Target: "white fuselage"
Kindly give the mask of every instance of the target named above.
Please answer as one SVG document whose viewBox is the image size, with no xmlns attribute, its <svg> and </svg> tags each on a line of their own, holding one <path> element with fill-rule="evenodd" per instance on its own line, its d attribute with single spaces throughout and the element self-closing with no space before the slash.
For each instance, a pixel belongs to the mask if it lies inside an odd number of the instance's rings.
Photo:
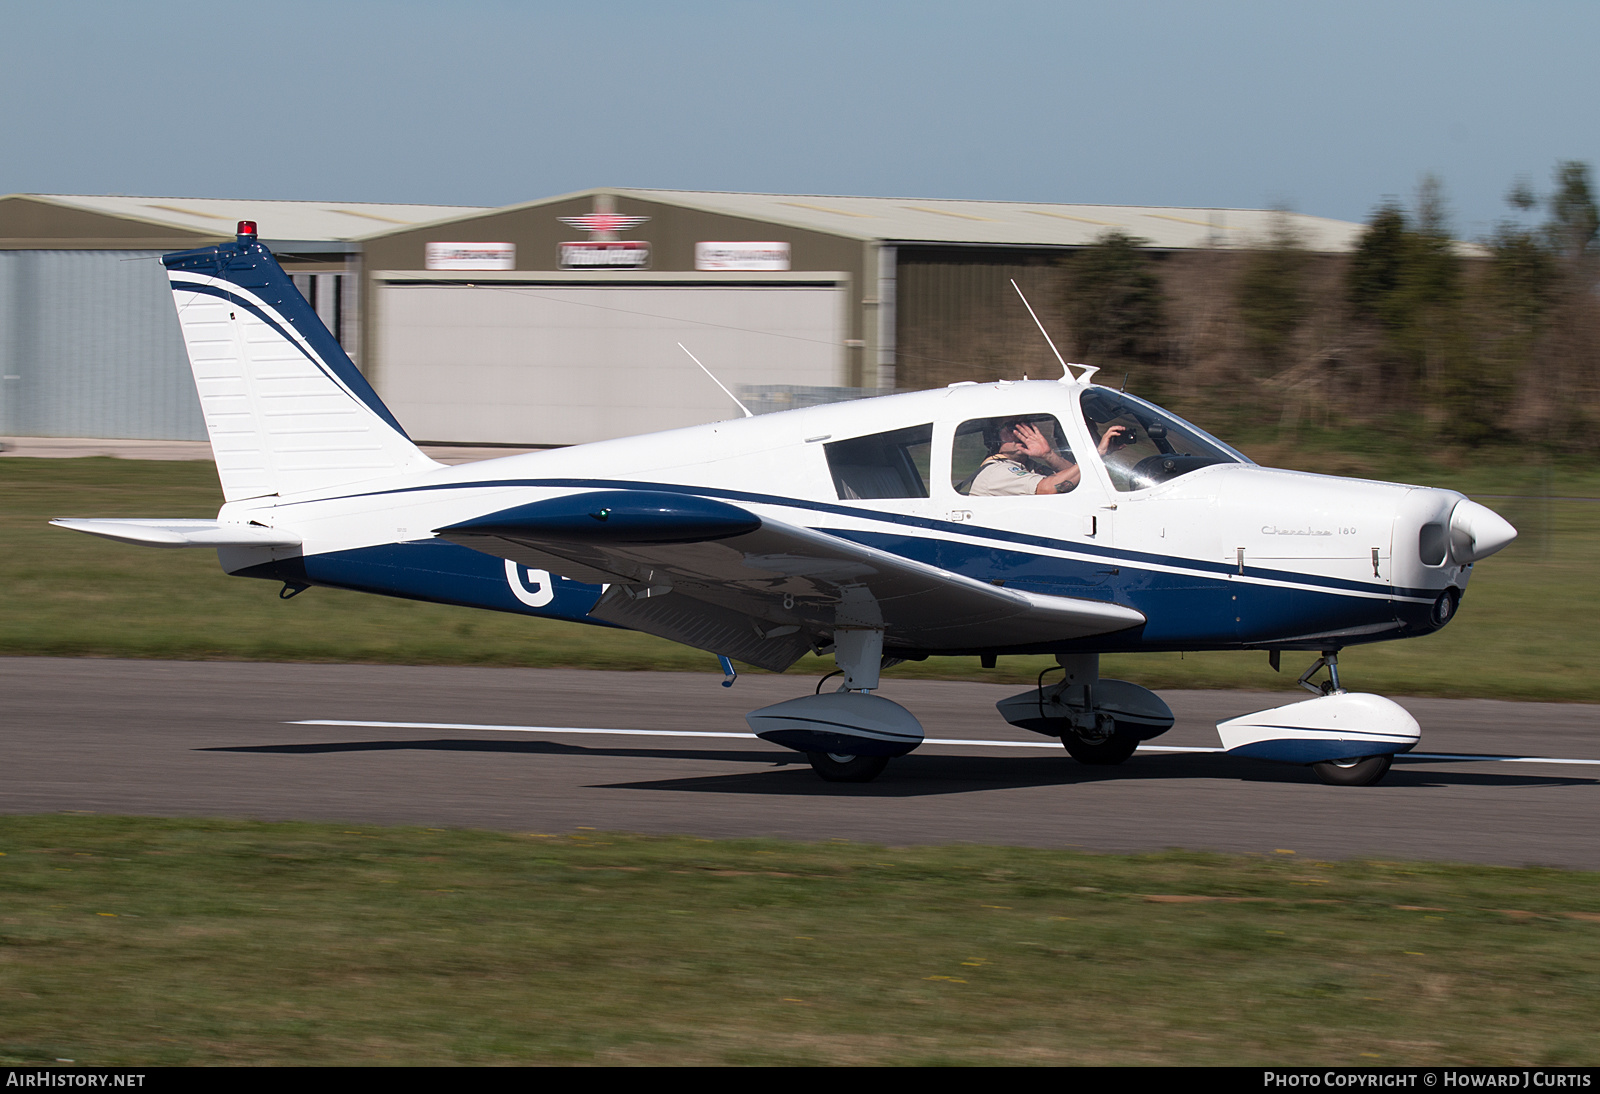
<svg viewBox="0 0 1600 1094">
<path fill-rule="evenodd" d="M 432 531 L 499 510 L 586 490 L 655 487 L 729 501 L 762 517 L 820 530 L 978 579 L 1029 591 L 1112 601 L 1142 610 L 1150 622 L 1140 629 L 1077 643 L 1094 649 L 1327 648 L 1437 629 L 1440 597 L 1450 598 L 1445 620 L 1471 573 L 1459 550 L 1428 561 L 1418 546 L 1429 524 L 1449 532 L 1452 512 L 1467 502 L 1455 492 L 1262 468 L 1241 458 L 1132 490 L 1116 451 L 1098 455 L 1097 438 L 1078 405 L 1086 384 L 1038 381 L 972 385 L 824 406 L 486 461 L 293 495 L 229 503 L 219 519 L 290 530 L 301 539 L 301 549 L 230 548 L 223 552 L 223 567 L 234 572 L 582 620 L 600 589 L 493 559 L 465 560 L 473 552 L 436 540 Z M 978 497 L 961 493 L 951 455 L 963 422 L 1020 414 L 1054 414 L 1083 472 L 1075 489 L 1060 494 Z M 851 498 L 825 455 L 829 443 L 931 425 L 922 496 Z"/>
</svg>

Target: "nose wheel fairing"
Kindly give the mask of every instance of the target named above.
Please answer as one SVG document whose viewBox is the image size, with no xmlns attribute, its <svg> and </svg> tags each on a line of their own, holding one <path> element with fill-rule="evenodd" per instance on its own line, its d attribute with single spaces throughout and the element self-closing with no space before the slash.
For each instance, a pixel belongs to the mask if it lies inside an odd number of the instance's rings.
<svg viewBox="0 0 1600 1094">
<path fill-rule="evenodd" d="M 1372 694 L 1340 692 L 1245 715 L 1217 724 L 1223 747 L 1231 754 L 1295 764 L 1320 764 L 1402 753 L 1414 748 L 1420 737 L 1420 726 L 1410 714 L 1392 700 Z"/>
</svg>

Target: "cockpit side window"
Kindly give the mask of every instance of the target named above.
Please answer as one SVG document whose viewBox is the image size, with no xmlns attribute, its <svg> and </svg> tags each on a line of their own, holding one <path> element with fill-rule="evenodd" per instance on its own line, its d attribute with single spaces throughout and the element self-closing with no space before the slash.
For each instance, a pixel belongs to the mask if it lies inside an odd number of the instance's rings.
<svg viewBox="0 0 1600 1094">
<path fill-rule="evenodd" d="M 1025 414 L 969 420 L 962 423 L 955 432 L 952 450 L 951 481 L 956 492 L 970 496 L 1029 495 L 1038 493 L 1038 484 L 1068 466 L 1077 466 L 1058 419 L 1048 414 Z M 1043 440 L 1042 450 L 1032 455 L 1020 451 L 1035 435 Z M 1068 476 L 1053 492 L 1066 492 L 1077 485 L 1077 476 Z M 1019 444 L 1018 426 L 1023 427 L 1024 444 Z"/>
<path fill-rule="evenodd" d="M 839 499 L 844 500 L 903 498 L 928 498 L 933 425 L 927 424 L 825 444 L 826 454 Z"/>
<path fill-rule="evenodd" d="M 1098 444 L 1104 444 L 1103 462 L 1117 492 L 1134 492 L 1165 482 L 1206 466 L 1229 463 L 1249 463 L 1245 457 L 1194 426 L 1142 400 L 1122 393 L 1095 387 L 1085 391 L 1080 402 L 1090 433 Z M 1112 426 L 1122 426 L 1122 430 L 1112 433 Z"/>
</svg>

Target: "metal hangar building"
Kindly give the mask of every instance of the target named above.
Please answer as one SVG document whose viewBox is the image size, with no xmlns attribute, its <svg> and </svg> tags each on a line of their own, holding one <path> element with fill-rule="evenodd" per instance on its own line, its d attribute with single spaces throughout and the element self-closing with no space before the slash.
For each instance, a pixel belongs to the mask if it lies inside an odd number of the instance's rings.
<svg viewBox="0 0 1600 1094">
<path fill-rule="evenodd" d="M 1006 375 L 1056 375 L 1058 368 L 1009 284 L 1016 279 L 1053 333 L 1065 330 L 1058 295 L 1063 258 L 1117 230 L 1165 256 L 1248 249 L 1287 224 L 1307 250 L 1335 255 L 1354 249 L 1362 225 L 1268 210 L 1193 209 L 598 188 L 502 208 L 293 201 L 12 194 L 0 200 L 0 436 L 200 440 L 206 437 L 159 255 L 231 239 L 239 220 L 249 220 L 412 436 L 422 442 L 527 447 L 572 444 L 717 420 L 739 413 L 680 344 L 756 412 Z"/>
<path fill-rule="evenodd" d="M 1329 253 L 1350 251 L 1363 231 L 1360 224 L 1268 210 L 1186 209 L 600 188 L 367 235 L 362 369 L 413 436 L 426 441 L 518 445 L 567 444 L 702 423 L 739 413 L 683 350 L 687 349 L 756 412 L 1001 374 L 1054 375 L 1060 371 L 1009 284 L 1015 278 L 1048 322 L 1057 321 L 1056 287 L 1061 257 L 1117 230 L 1139 239 L 1155 253 L 1247 248 L 1267 240 L 1283 218 L 1307 250 Z"/>
<path fill-rule="evenodd" d="M 233 239 L 239 220 L 257 220 L 262 237 L 345 348 L 358 354 L 361 252 L 356 236 L 472 211 L 463 207 L 295 201 L 11 194 L 0 199 L 0 437 L 40 437 L 205 440 L 206 433 L 160 255 Z"/>
</svg>

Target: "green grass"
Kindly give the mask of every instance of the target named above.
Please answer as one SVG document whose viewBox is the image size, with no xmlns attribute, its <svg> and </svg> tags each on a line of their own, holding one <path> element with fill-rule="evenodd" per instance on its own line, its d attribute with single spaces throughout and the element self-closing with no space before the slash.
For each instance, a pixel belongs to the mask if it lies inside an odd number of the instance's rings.
<svg viewBox="0 0 1600 1094">
<path fill-rule="evenodd" d="M 0 629 L 0 653 L 62 656 L 556 666 L 716 670 L 712 656 L 642 634 L 317 588 L 287 602 L 277 599 L 277 583 L 226 577 L 211 550 L 145 550 L 47 526 L 47 520 L 62 516 L 214 516 L 221 499 L 213 465 L 207 462 L 0 458 L 0 581 L 9 593 L 6 626 Z"/>
<path fill-rule="evenodd" d="M 0 654 L 584 667 L 715 672 L 711 655 L 640 634 L 322 589 L 280 602 L 273 583 L 225 577 L 210 551 L 160 551 L 121 545 L 46 526 L 56 516 L 213 516 L 221 499 L 211 463 L 0 458 L 0 578 L 8 598 Z M 1598 648 L 1589 621 L 1600 616 L 1600 586 L 1593 561 L 1600 552 L 1600 503 L 1540 500 L 1550 494 L 1600 497 L 1600 475 L 1580 467 L 1519 464 L 1488 456 L 1476 465 L 1447 453 L 1428 460 L 1402 454 L 1348 453 L 1306 447 L 1258 452 L 1265 458 L 1315 469 L 1457 486 L 1473 493 L 1531 496 L 1485 501 L 1517 524 L 1523 535 L 1512 547 L 1477 567 L 1459 618 L 1435 637 L 1347 649 L 1340 659 L 1347 684 L 1362 690 L 1400 694 L 1600 701 L 1600 675 L 1591 670 Z M 1268 670 L 1265 654 L 1107 656 L 1101 672 L 1156 687 L 1277 687 L 1285 681 Z M 896 676 L 1031 681 L 1050 658 L 1007 658 L 993 671 L 980 670 L 974 659 L 936 658 L 890 670 Z M 832 660 L 806 658 L 791 673 L 831 672 Z M 1289 655 L 1285 676 L 1310 662 Z"/>
<path fill-rule="evenodd" d="M 1600 873 L 1183 853 L 1119 856 L 983 847 L 888 849 L 863 845 L 538 834 L 73 816 L 0 818 L 0 1064 L 33 1065 L 66 1058 L 82 1065 L 607 1063 L 614 1064 L 1594 1064 L 1600 1057 Z"/>
</svg>

